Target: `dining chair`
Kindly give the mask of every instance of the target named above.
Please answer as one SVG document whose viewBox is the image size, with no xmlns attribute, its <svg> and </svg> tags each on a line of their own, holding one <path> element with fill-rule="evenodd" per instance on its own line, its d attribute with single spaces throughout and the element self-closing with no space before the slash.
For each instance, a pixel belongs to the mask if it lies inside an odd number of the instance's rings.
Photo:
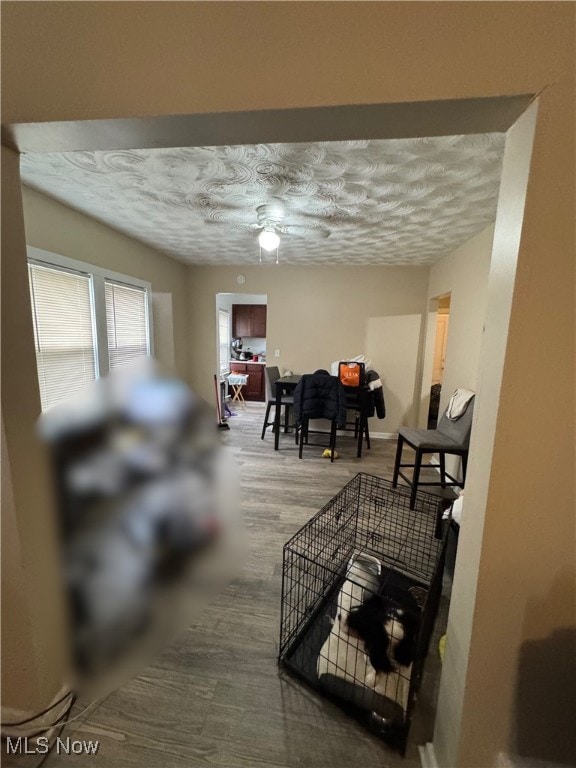
<svg viewBox="0 0 576 768">
<path fill-rule="evenodd" d="M 261 436 L 264 440 L 266 429 L 271 426 L 274 427 L 277 402 L 275 392 L 276 381 L 280 378 L 280 372 L 278 366 L 266 366 L 266 374 L 269 385 L 269 394 Z M 284 431 L 287 432 L 290 427 L 290 415 L 293 406 L 294 400 L 293 396 L 283 394 L 279 405 L 284 408 Z M 274 406 L 274 416 L 270 417 L 270 413 Z"/>
<path fill-rule="evenodd" d="M 474 404 L 473 396 L 462 415 L 456 421 L 448 418 L 446 409 L 435 430 L 401 427 L 398 432 L 398 440 L 392 484 L 396 488 L 399 476 L 411 486 L 410 509 L 414 508 L 418 486 L 438 486 L 444 488 L 458 486 L 463 488 L 466 478 L 467 462 Z M 440 480 L 435 482 L 429 481 L 420 481 L 420 475 L 423 455 L 436 453 L 439 455 L 440 469 Z M 445 455 L 455 455 L 461 457 L 462 467 L 462 480 L 458 480 L 447 472 L 445 466 Z M 415 451 L 415 459 L 413 464 L 401 463 L 404 443 Z M 412 479 L 402 472 L 401 468 L 414 468 Z"/>
<path fill-rule="evenodd" d="M 358 440 L 359 432 L 362 431 L 361 440 L 366 439 L 366 448 L 371 449 L 368 421 L 366 416 L 367 404 L 363 398 L 370 398 L 370 393 L 359 391 L 355 388 L 346 388 L 346 411 L 353 415 L 353 420 L 349 422 L 347 415 L 346 429 L 351 426 L 354 432 L 354 438 Z"/>
<path fill-rule="evenodd" d="M 330 453 L 331 462 L 333 462 L 336 442 L 336 430 L 345 426 L 346 422 L 346 396 L 345 389 L 337 376 L 331 376 L 326 370 L 319 370 L 314 373 L 303 375 L 294 392 L 294 417 L 299 439 L 299 458 L 302 458 L 304 444 L 308 444 L 309 433 L 309 423 L 311 419 L 326 419 L 330 421 L 329 445 Z"/>
</svg>

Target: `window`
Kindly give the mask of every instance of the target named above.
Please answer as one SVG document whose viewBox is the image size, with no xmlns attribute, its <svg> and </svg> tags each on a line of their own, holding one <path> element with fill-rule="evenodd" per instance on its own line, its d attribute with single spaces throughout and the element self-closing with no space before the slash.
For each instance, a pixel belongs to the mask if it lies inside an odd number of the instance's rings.
<svg viewBox="0 0 576 768">
<path fill-rule="evenodd" d="M 97 378 L 140 357 L 150 355 L 152 343 L 150 329 L 150 284 L 34 248 L 29 247 L 29 279 L 37 364 L 42 410 L 52 407 Z"/>
<path fill-rule="evenodd" d="M 147 308 L 147 295 L 146 290 L 116 283 L 109 281 L 105 281 L 105 290 L 109 368 L 114 369 L 138 358 L 149 354 L 149 342 Z"/>
<path fill-rule="evenodd" d="M 91 276 L 33 264 L 29 264 L 29 276 L 35 345 L 42 410 L 46 409 L 66 398 L 71 393 L 80 389 L 97 377 L 96 352 L 92 311 L 92 289 Z"/>
<path fill-rule="evenodd" d="M 219 349 L 219 369 L 221 375 L 229 373 L 230 367 L 230 315 L 228 311 L 220 309 L 218 312 L 218 327 Z"/>
</svg>

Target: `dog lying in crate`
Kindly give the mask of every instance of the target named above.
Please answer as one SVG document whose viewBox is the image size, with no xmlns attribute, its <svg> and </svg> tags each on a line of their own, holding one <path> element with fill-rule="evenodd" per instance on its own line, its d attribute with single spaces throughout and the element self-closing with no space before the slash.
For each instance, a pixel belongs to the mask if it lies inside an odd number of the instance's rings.
<svg viewBox="0 0 576 768">
<path fill-rule="evenodd" d="M 420 609 L 414 597 L 407 591 L 392 584 L 387 578 L 382 589 L 382 566 L 378 559 L 366 553 L 359 553 L 350 560 L 336 603 L 336 613 L 329 636 L 322 646 L 317 663 L 317 673 L 320 681 L 329 681 L 334 692 L 364 706 L 366 700 L 344 682 L 390 699 L 406 711 L 408 699 L 411 671 L 420 619 Z"/>
</svg>

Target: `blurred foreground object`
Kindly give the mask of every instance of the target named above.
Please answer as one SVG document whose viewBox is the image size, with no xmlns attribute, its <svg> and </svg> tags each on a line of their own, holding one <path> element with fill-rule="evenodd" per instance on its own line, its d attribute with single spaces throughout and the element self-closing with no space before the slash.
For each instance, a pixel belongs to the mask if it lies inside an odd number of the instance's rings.
<svg viewBox="0 0 576 768">
<path fill-rule="evenodd" d="M 184 627 L 188 626 L 204 604 L 221 590 L 239 569 L 242 558 L 242 528 L 238 509 L 239 487 L 237 467 L 230 454 L 220 447 L 211 409 L 178 379 L 160 373 L 155 362 L 147 358 L 102 378 L 64 403 L 44 413 L 39 423 L 41 435 L 49 443 L 54 467 L 56 499 L 62 547 L 62 562 L 71 631 L 75 690 L 88 688 L 92 695 L 104 695 L 137 671 Z"/>
</svg>

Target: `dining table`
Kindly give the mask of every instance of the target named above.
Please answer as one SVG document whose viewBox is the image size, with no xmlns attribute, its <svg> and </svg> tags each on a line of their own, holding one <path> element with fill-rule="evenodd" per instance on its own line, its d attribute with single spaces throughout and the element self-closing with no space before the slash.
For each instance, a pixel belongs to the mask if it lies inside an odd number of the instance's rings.
<svg viewBox="0 0 576 768">
<path fill-rule="evenodd" d="M 357 427 L 357 458 L 361 458 L 364 433 L 368 434 L 368 419 L 372 404 L 371 391 L 367 384 L 355 387 L 345 386 L 347 398 L 351 408 L 356 410 L 359 416 L 359 421 Z M 275 381 L 275 397 L 276 401 L 274 423 L 274 450 L 279 450 L 282 397 L 293 395 L 296 388 L 302 377 L 298 374 L 289 374 L 281 377 Z"/>
</svg>

